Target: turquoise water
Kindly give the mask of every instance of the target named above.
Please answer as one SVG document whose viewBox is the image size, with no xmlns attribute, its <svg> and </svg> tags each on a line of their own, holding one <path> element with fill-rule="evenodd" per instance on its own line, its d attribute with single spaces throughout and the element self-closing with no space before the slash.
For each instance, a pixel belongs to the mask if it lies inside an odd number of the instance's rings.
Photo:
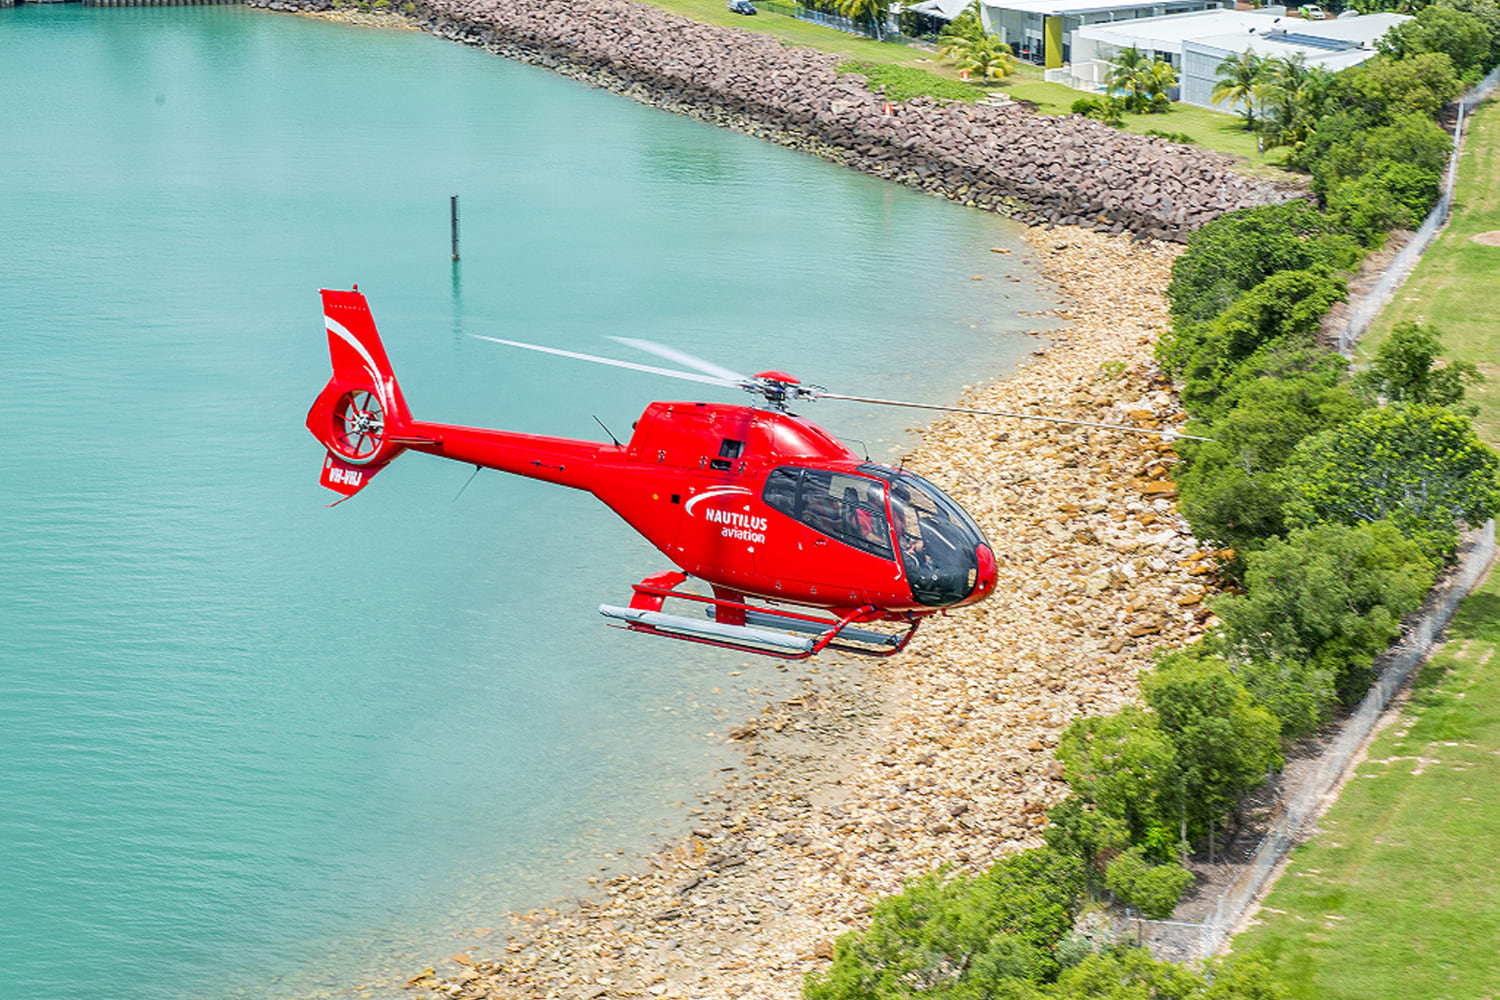
<svg viewBox="0 0 1500 1000">
<path fill-rule="evenodd" d="M 506 923 L 500 913 L 581 890 L 583 875 L 685 828 L 687 805 L 735 762 L 717 736 L 802 670 L 606 630 L 594 609 L 666 562 L 589 496 L 484 473 L 453 503 L 470 470 L 423 456 L 404 457 L 358 498 L 331 511 L 316 480 L 321 454 L 301 422 L 329 369 L 316 289 L 358 282 L 368 295 L 411 407 L 421 417 L 599 439 L 594 413 L 621 434 L 651 398 L 693 397 L 699 387 L 510 351 L 470 338 L 475 332 L 620 355 L 604 334 L 657 338 L 746 371 L 779 366 L 846 392 L 954 398 L 961 383 L 994 374 L 1032 346 L 1017 310 L 1049 306 L 1002 276 L 1023 271 L 1018 230 L 1005 222 L 420 34 L 357 29 L 233 8 L 87 10 L 74 6 L 0 10 L 0 765 L 0 998 L 289 996 L 401 978 Z M 827 403 L 817 418 L 886 455 L 912 417 Z M 462 195 L 464 261 L 448 260 L 448 195 Z"/>
</svg>

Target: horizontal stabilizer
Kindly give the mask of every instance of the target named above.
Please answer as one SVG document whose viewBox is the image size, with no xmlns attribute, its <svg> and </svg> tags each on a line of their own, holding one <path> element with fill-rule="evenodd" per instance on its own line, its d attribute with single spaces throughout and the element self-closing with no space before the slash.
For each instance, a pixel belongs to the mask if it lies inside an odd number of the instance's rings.
<svg viewBox="0 0 1500 1000">
<path fill-rule="evenodd" d="M 325 457 L 320 481 L 323 486 L 340 494 L 345 498 L 352 496 L 365 486 L 384 465 L 367 466 L 358 466 L 345 462 L 330 450 Z"/>
</svg>

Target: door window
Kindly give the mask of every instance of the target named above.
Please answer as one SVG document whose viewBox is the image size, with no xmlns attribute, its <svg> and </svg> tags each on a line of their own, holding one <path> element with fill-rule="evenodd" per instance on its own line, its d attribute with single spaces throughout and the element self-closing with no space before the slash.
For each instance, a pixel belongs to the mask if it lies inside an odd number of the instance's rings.
<svg viewBox="0 0 1500 1000">
<path fill-rule="evenodd" d="M 763 500 L 774 509 L 795 519 L 816 531 L 862 550 L 888 559 L 893 557 L 885 511 L 885 488 L 883 483 L 865 477 L 822 470 L 779 468 L 769 475 L 763 493 Z"/>
</svg>

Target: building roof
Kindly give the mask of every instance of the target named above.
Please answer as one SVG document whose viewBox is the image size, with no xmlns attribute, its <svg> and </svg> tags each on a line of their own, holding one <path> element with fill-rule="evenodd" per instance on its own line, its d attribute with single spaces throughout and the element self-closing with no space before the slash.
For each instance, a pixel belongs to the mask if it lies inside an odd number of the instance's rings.
<svg viewBox="0 0 1500 1000">
<path fill-rule="evenodd" d="M 1315 21 L 1287 17 L 1264 11 L 1212 10 L 1081 26 L 1074 36 L 1117 46 L 1180 52 L 1185 41 L 1234 52 L 1249 50 L 1261 55 L 1279 57 L 1301 52 L 1312 62 L 1335 69 L 1368 59 L 1374 42 L 1396 24 L 1411 18 L 1403 15 L 1384 13 Z"/>
<path fill-rule="evenodd" d="M 1163 6 L 1172 7 L 1175 0 L 997 0 L 982 0 L 985 6 L 993 9 L 1051 16 L 1092 13 L 1111 10 L 1131 10 Z"/>
<path fill-rule="evenodd" d="M 923 2 L 908 6 L 906 9 L 951 21 L 955 19 L 973 0 L 923 0 Z"/>
</svg>

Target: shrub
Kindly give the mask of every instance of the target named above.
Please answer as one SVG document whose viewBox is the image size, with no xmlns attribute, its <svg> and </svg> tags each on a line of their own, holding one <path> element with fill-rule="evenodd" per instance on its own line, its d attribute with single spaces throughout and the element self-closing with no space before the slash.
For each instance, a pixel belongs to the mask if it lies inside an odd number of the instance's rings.
<svg viewBox="0 0 1500 1000">
<path fill-rule="evenodd" d="M 1239 663 L 1299 662 L 1328 673 L 1344 701 L 1352 701 L 1367 687 L 1372 659 L 1396 636 L 1401 618 L 1420 604 L 1435 575 L 1434 564 L 1390 523 L 1382 521 L 1353 527 L 1331 524 L 1294 531 L 1284 540 L 1272 540 L 1263 551 L 1247 554 L 1246 594 L 1221 597 L 1213 606 L 1222 622 L 1220 640 L 1229 656 Z"/>
<path fill-rule="evenodd" d="M 850 1000 L 977 995 L 988 985 L 1018 979 L 1021 984 L 1051 980 L 1059 970 L 1051 948 L 1071 928 L 1083 887 L 1079 862 L 1042 847 L 1003 858 L 982 875 L 964 876 L 940 871 L 912 880 L 902 892 L 877 902 L 869 929 L 845 934 L 836 942 L 834 962 L 825 975 L 808 975 L 803 994 L 811 1000 Z"/>
<path fill-rule="evenodd" d="M 1412 403 L 1369 410 L 1343 425 L 1312 436 L 1299 445 L 1286 469 L 1294 478 L 1295 494 L 1287 509 L 1290 522 L 1308 525 L 1326 522 L 1353 524 L 1388 519 L 1407 536 L 1418 540 L 1429 556 L 1450 555 L 1455 549 L 1461 525 L 1479 525 L 1500 511 L 1500 459 L 1475 433 L 1469 420 L 1439 406 Z"/>
<path fill-rule="evenodd" d="M 1241 364 L 1256 363 L 1256 355 L 1291 348 L 1312 348 L 1323 316 L 1334 303 L 1345 298 L 1345 283 L 1320 269 L 1277 272 L 1238 298 L 1223 314 L 1211 322 L 1174 324 L 1170 345 L 1161 354 L 1183 357 L 1180 373 L 1184 381 L 1181 396 L 1185 408 L 1194 415 L 1210 419 L 1225 411 L 1231 401 L 1222 397 L 1224 389 L 1233 381 Z"/>
<path fill-rule="evenodd" d="M 1177 863 L 1150 864 L 1143 849 L 1136 847 L 1125 851 L 1108 864 L 1106 884 L 1123 903 L 1136 907 L 1147 919 L 1169 919 L 1183 892 L 1194 878 L 1192 873 Z"/>
<path fill-rule="evenodd" d="M 1174 317 L 1210 321 L 1228 308 L 1238 296 L 1279 271 L 1304 270 L 1319 266 L 1335 271 L 1352 266 L 1362 254 L 1352 241 L 1336 233 L 1330 221 L 1307 202 L 1299 201 L 1232 212 L 1217 218 L 1189 236 L 1186 250 L 1173 265 L 1168 295 Z"/>
<path fill-rule="evenodd" d="M 1167 132 L 1153 129 L 1146 131 L 1146 135 L 1165 139 L 1173 142 L 1185 144 L 1196 144 L 1196 140 L 1191 136 L 1185 133 Z"/>
<path fill-rule="evenodd" d="M 1342 229 L 1367 246 L 1381 246 L 1387 233 L 1394 229 L 1415 229 L 1441 193 L 1441 174 L 1407 162 L 1382 160 L 1370 171 L 1353 180 L 1343 182 L 1326 194 L 1330 215 Z"/>
</svg>

